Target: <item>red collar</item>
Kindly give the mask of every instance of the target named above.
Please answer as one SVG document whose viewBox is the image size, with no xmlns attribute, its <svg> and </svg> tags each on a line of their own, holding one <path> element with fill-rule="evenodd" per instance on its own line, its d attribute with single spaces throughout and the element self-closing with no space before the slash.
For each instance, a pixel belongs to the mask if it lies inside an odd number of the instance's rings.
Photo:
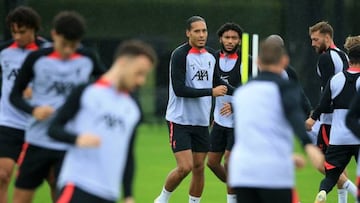
<svg viewBox="0 0 360 203">
<path fill-rule="evenodd" d="M 204 48 L 200 49 L 198 49 L 194 47 L 192 47 L 189 51 L 189 53 L 198 54 L 206 53 L 208 51 Z"/>
<path fill-rule="evenodd" d="M 21 48 L 32 51 L 38 50 L 39 46 L 38 48 L 38 45 L 34 42 L 28 44 L 24 47 L 20 47 L 17 42 L 14 42 L 8 47 L 13 48 Z"/>
<path fill-rule="evenodd" d="M 95 83 L 95 85 L 103 87 L 112 88 L 114 87 L 115 88 L 112 83 L 108 80 L 106 80 L 106 79 L 102 77 L 98 79 Z M 128 95 L 129 95 L 129 92 L 125 91 L 116 90 L 118 91 L 116 92 L 122 93 Z"/>
<path fill-rule="evenodd" d="M 337 48 L 335 44 L 331 44 L 329 48 L 336 49 Z"/>
<path fill-rule="evenodd" d="M 350 67 L 346 70 L 349 72 L 351 72 L 360 73 L 360 67 Z"/>
<path fill-rule="evenodd" d="M 48 55 L 48 57 L 56 59 L 61 59 L 62 61 L 62 58 L 59 53 L 60 52 L 58 52 L 54 50 L 53 52 Z M 69 59 L 75 59 L 80 57 L 81 55 L 77 53 L 75 53 L 71 55 Z"/>
<path fill-rule="evenodd" d="M 225 58 L 226 57 L 232 59 L 238 59 L 238 54 L 235 52 L 236 53 L 226 54 L 222 52 L 220 52 L 220 58 Z"/>
</svg>

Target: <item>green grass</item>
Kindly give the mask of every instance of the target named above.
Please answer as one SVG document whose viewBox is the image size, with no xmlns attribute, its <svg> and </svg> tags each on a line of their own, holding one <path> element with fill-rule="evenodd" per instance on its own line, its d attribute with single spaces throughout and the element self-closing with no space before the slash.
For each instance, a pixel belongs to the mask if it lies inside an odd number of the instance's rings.
<svg viewBox="0 0 360 203">
<path fill-rule="evenodd" d="M 170 148 L 168 142 L 168 133 L 165 125 L 142 125 L 139 130 L 136 142 L 136 158 L 137 166 L 134 192 L 135 198 L 137 203 L 152 203 L 154 198 L 160 193 L 165 179 L 169 171 L 175 167 L 175 162 Z M 308 163 L 306 167 L 296 172 L 297 189 L 302 203 L 308 203 L 313 201 L 318 189 L 321 180 L 323 176 L 313 168 Z M 202 199 L 202 203 L 226 203 L 226 193 L 225 186 L 213 175 L 209 169 L 206 169 L 206 176 L 205 187 Z M 170 202 L 177 203 L 183 203 L 188 201 L 188 190 L 190 175 L 182 183 L 173 194 Z M 46 203 L 50 202 L 48 188 L 45 184 L 36 192 L 35 203 Z M 352 181 L 355 180 L 355 163 L 351 162 L 348 168 L 348 173 Z M 335 188 L 328 197 L 328 203 L 337 203 L 337 193 Z M 353 198 L 349 193 L 349 202 L 354 202 Z M 297 150 L 300 147 L 296 146 Z"/>
</svg>

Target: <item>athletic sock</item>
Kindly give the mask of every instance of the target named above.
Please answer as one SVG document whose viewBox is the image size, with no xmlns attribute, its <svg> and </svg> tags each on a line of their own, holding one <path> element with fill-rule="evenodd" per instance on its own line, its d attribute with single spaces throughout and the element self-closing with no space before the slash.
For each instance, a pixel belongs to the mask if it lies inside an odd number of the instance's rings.
<svg viewBox="0 0 360 203">
<path fill-rule="evenodd" d="M 337 190 L 338 194 L 338 203 L 347 203 L 347 190 L 345 189 L 339 189 Z"/>
<path fill-rule="evenodd" d="M 357 198 L 357 188 L 356 186 L 352 181 L 348 180 L 343 184 L 342 188 L 347 190 L 349 192 L 356 198 Z"/>
<path fill-rule="evenodd" d="M 201 197 L 194 197 L 190 195 L 189 196 L 189 203 L 200 203 L 200 201 Z"/>
<path fill-rule="evenodd" d="M 160 203 L 168 203 L 170 197 L 172 193 L 172 192 L 167 191 L 164 186 L 161 193 L 159 196 L 158 196 L 156 200 Z"/>
<path fill-rule="evenodd" d="M 227 194 L 227 203 L 236 203 L 237 202 L 236 195 L 234 194 Z"/>
</svg>

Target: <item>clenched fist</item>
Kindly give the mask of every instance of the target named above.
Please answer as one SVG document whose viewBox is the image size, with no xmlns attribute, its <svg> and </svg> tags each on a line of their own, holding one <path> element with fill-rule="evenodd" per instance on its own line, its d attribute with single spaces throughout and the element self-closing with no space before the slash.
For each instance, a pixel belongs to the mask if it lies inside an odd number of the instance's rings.
<svg viewBox="0 0 360 203">
<path fill-rule="evenodd" d="M 223 96 L 227 93 L 227 87 L 224 85 L 220 85 L 212 89 L 212 94 L 214 97 Z"/>
<path fill-rule="evenodd" d="M 101 142 L 101 140 L 99 136 L 89 133 L 86 133 L 79 135 L 76 140 L 76 145 L 79 147 L 84 147 L 88 148 L 92 147 L 96 147 L 100 146 Z"/>
<path fill-rule="evenodd" d="M 54 112 L 55 111 L 53 107 L 49 106 L 37 106 L 39 107 L 35 107 L 32 113 L 33 117 L 36 117 L 34 118 L 40 121 L 44 120 L 50 117 Z"/>
</svg>

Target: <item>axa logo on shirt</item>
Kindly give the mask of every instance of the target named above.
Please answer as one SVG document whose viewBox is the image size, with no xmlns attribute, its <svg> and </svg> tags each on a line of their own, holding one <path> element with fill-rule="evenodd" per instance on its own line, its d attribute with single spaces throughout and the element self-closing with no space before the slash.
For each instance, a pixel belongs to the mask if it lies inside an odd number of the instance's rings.
<svg viewBox="0 0 360 203">
<path fill-rule="evenodd" d="M 12 69 L 7 76 L 7 79 L 10 80 L 15 80 L 19 72 L 19 70 L 17 69 Z"/>
<path fill-rule="evenodd" d="M 58 95 L 68 95 L 74 88 L 75 86 L 76 85 L 70 82 L 56 81 L 52 83 L 52 84 L 47 90 L 48 93 L 52 91 L 53 91 Z"/>
<path fill-rule="evenodd" d="M 193 75 L 192 80 L 196 79 L 196 80 L 200 81 L 207 80 L 208 82 L 209 78 L 208 75 L 208 71 L 206 70 L 198 70 L 194 76 Z"/>
</svg>

